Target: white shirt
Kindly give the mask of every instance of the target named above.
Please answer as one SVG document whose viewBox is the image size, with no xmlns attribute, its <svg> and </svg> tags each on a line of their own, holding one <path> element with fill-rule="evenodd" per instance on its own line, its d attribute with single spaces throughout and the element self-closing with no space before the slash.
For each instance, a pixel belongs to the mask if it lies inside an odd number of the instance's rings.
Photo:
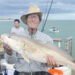
<svg viewBox="0 0 75 75">
<path fill-rule="evenodd" d="M 32 38 L 36 40 L 40 40 L 38 41 L 45 43 L 49 43 L 47 42 L 53 43 L 53 39 L 49 36 L 46 34 L 42 32 L 38 31 L 33 35 L 30 35 L 28 31 L 29 30 L 25 30 L 24 36 L 25 35 L 27 37 Z"/>
<path fill-rule="evenodd" d="M 11 33 L 15 32 L 15 33 L 19 35 L 23 35 L 25 32 L 23 27 L 19 27 L 19 29 L 16 29 L 16 27 L 14 27 L 11 29 Z"/>
</svg>

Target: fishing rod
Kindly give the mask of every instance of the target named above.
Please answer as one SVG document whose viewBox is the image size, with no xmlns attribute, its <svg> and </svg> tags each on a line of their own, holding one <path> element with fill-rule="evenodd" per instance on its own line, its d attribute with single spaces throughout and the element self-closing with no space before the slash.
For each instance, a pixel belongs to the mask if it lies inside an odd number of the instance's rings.
<svg viewBox="0 0 75 75">
<path fill-rule="evenodd" d="M 41 32 L 43 32 L 47 21 L 49 14 L 50 13 L 53 2 L 53 0 L 52 0 L 48 11 L 45 22 L 44 22 Z"/>
<path fill-rule="evenodd" d="M 48 7 L 48 8 L 45 9 L 44 12 L 44 13 L 48 13 L 49 7 L 49 4 L 48 5 L 49 1 L 47 1 L 47 5 L 45 7 Z M 43 16 L 43 24 L 41 25 L 44 25 L 45 21 L 44 20 L 46 20 L 46 18 L 47 14 L 43 15 L 44 17 Z"/>
</svg>

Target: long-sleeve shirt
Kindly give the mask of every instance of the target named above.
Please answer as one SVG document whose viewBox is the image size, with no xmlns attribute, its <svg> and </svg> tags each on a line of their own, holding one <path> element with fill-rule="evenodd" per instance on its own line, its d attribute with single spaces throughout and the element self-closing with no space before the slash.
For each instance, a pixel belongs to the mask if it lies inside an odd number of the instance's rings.
<svg viewBox="0 0 75 75">
<path fill-rule="evenodd" d="M 33 71 L 31 72 L 42 71 L 47 71 L 48 70 L 48 66 L 46 64 L 35 61 L 30 59 L 30 63 L 27 63 L 22 56 L 13 50 L 12 52 L 13 52 L 11 56 L 6 53 L 5 54 L 5 58 L 9 64 L 10 63 L 13 64 L 14 62 L 15 66 L 15 69 L 20 72 L 29 72 Z M 52 38 L 45 34 L 39 31 L 35 32 L 37 33 L 33 35 L 30 35 L 28 31 L 26 30 L 24 34 L 24 36 L 38 40 L 44 43 L 50 42 L 53 43 L 53 42 Z"/>
</svg>

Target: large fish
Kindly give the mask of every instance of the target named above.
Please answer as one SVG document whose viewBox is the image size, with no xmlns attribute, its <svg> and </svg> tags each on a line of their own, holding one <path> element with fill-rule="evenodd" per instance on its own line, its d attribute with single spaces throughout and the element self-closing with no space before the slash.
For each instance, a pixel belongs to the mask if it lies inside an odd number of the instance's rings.
<svg viewBox="0 0 75 75">
<path fill-rule="evenodd" d="M 4 35 L 1 36 L 2 41 L 8 44 L 12 49 L 21 54 L 26 61 L 29 62 L 30 59 L 40 62 L 44 63 L 48 63 L 46 61 L 47 56 L 53 56 L 56 61 L 60 64 L 63 65 L 67 65 L 71 68 L 75 70 L 75 63 L 74 63 L 72 58 L 70 57 L 72 56 L 70 56 L 65 52 L 58 48 L 52 44 L 48 43 L 44 44 L 43 43 L 36 40 L 31 39 L 24 36 L 16 36 L 12 35 L 10 36 Z"/>
</svg>

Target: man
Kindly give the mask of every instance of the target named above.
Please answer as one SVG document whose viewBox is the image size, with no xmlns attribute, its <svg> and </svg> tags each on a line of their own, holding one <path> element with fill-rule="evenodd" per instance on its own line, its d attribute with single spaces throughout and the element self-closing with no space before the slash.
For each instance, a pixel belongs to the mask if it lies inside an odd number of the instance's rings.
<svg viewBox="0 0 75 75">
<path fill-rule="evenodd" d="M 10 49 L 10 52 L 8 54 L 9 56 L 6 55 L 7 58 L 11 57 L 10 58 L 11 60 L 15 60 L 16 64 L 15 62 L 15 66 L 16 72 L 15 70 L 15 75 L 30 75 L 31 73 L 29 72 L 32 72 L 32 75 L 40 75 L 38 74 L 43 75 L 45 75 L 45 72 L 43 71 L 47 71 L 48 67 L 55 66 L 59 66 L 59 65 L 52 56 L 47 56 L 47 60 L 46 58 L 47 62 L 47 64 L 42 63 L 31 60 L 30 59 L 30 63 L 27 63 L 21 56 L 21 55 L 15 52 L 13 53 L 15 53 L 13 57 L 12 58 L 13 52 L 10 56 L 11 51 Z M 40 9 L 35 5 L 34 5 L 30 7 L 27 14 L 22 16 L 21 15 L 21 19 L 25 25 L 26 23 L 28 27 L 28 28 L 25 32 L 24 36 L 38 40 L 44 43 L 48 43 L 49 42 L 53 43 L 53 42 L 52 38 L 45 34 L 39 31 L 38 30 L 37 28 L 41 21 L 42 13 L 41 11 L 40 13 Z M 15 56 L 16 53 L 16 58 Z"/>
<path fill-rule="evenodd" d="M 15 19 L 14 22 L 14 26 L 11 30 L 12 35 L 13 34 L 16 34 L 21 35 L 25 32 L 23 27 L 20 27 L 20 23 L 19 19 Z"/>
</svg>

